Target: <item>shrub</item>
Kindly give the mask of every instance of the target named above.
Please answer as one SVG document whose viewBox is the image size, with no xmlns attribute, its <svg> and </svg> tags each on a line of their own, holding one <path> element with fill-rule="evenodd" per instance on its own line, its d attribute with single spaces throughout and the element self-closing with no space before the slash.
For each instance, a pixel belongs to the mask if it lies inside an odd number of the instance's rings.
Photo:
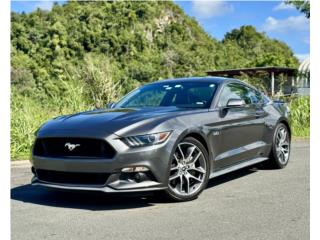
<svg viewBox="0 0 320 240">
<path fill-rule="evenodd" d="M 289 103 L 290 111 L 290 122 L 292 130 L 292 132 L 294 136 L 303 137 L 308 137 L 310 134 L 310 97 L 308 96 L 303 96 L 305 97 L 300 97 L 292 99 Z"/>
<path fill-rule="evenodd" d="M 118 80 L 116 80 L 117 76 L 118 70 L 116 66 L 110 62 L 108 58 L 102 55 L 92 54 L 86 54 L 83 63 L 77 66 L 71 66 L 65 70 L 67 78 L 79 84 L 83 84 L 86 90 L 84 93 L 89 101 L 99 108 L 104 106 L 107 103 L 113 102 L 117 100 L 120 96 L 122 92 L 122 86 Z"/>
<path fill-rule="evenodd" d="M 64 82 L 67 90 L 63 98 L 53 95 L 52 97 L 40 100 L 40 98 L 34 98 L 26 96 L 22 96 L 16 88 L 12 88 L 11 103 L 11 159 L 28 159 L 34 139 L 34 133 L 44 122 L 57 116 L 81 111 L 94 108 L 93 106 L 88 104 L 84 97 L 83 88 L 81 85 L 77 85 L 72 82 Z"/>
</svg>

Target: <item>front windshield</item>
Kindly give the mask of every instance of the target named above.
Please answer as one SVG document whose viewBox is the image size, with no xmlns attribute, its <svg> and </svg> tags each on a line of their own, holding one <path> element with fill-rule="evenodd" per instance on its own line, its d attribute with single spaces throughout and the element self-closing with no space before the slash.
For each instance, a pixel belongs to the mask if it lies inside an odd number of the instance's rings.
<svg viewBox="0 0 320 240">
<path fill-rule="evenodd" d="M 215 92 L 216 88 L 216 84 L 208 82 L 178 82 L 170 83 L 163 82 L 159 83 L 147 85 L 137 89 L 124 97 L 115 106 L 115 108 L 134 108 L 157 107 L 163 107 L 172 106 L 186 108 L 209 108 Z"/>
</svg>

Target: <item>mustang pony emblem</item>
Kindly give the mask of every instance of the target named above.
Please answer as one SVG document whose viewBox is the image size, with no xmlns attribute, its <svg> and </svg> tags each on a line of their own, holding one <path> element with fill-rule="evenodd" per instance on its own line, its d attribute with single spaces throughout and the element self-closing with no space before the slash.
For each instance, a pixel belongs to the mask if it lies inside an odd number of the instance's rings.
<svg viewBox="0 0 320 240">
<path fill-rule="evenodd" d="M 72 144 L 68 142 L 65 144 L 65 147 L 69 147 L 68 148 L 69 151 L 73 151 L 76 147 L 80 146 L 80 144 Z"/>
</svg>

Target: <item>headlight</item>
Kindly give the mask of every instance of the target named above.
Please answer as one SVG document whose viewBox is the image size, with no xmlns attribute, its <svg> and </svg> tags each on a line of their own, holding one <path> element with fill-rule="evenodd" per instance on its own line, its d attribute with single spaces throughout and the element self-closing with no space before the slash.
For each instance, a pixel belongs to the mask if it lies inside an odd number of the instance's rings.
<svg viewBox="0 0 320 240">
<path fill-rule="evenodd" d="M 128 145 L 130 147 L 139 147 L 149 145 L 153 145 L 162 143 L 166 141 L 170 135 L 171 134 L 171 130 L 166 132 L 155 133 L 153 134 L 141 135 L 133 136 L 122 138 L 122 141 Z"/>
</svg>

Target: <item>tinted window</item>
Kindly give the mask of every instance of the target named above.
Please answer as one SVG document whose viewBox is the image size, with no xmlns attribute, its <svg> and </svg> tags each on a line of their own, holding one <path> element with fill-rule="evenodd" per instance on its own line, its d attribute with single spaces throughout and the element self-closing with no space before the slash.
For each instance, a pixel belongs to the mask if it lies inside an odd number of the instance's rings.
<svg viewBox="0 0 320 240">
<path fill-rule="evenodd" d="M 249 88 L 248 89 L 248 96 L 250 99 L 252 104 L 257 104 L 262 102 L 262 97 L 261 93 L 253 89 Z"/>
<path fill-rule="evenodd" d="M 209 108 L 216 89 L 216 85 L 212 83 L 200 82 L 190 82 L 168 83 L 162 82 L 157 84 L 147 85 L 142 87 L 134 91 L 123 98 L 115 107 L 118 108 L 133 108 L 173 106 L 182 107 Z"/>
<path fill-rule="evenodd" d="M 155 88 L 157 89 L 150 89 L 147 91 L 141 91 L 140 94 L 135 95 L 128 101 L 127 102 L 125 106 L 129 108 L 132 107 L 150 107 L 159 106 L 163 98 L 166 93 L 167 92 L 162 89 L 161 89 Z"/>
<path fill-rule="evenodd" d="M 223 107 L 227 106 L 229 99 L 243 99 L 247 105 L 252 103 L 252 101 L 250 97 L 249 90 L 246 86 L 239 84 L 235 83 L 231 83 L 224 87 L 221 93 L 220 98 L 218 104 L 219 107 Z"/>
<path fill-rule="evenodd" d="M 189 102 L 193 103 L 194 104 L 205 104 L 209 102 L 211 102 L 213 87 L 213 85 L 210 86 L 201 86 L 193 87 L 188 89 Z M 201 102 L 203 103 L 200 103 Z"/>
</svg>

